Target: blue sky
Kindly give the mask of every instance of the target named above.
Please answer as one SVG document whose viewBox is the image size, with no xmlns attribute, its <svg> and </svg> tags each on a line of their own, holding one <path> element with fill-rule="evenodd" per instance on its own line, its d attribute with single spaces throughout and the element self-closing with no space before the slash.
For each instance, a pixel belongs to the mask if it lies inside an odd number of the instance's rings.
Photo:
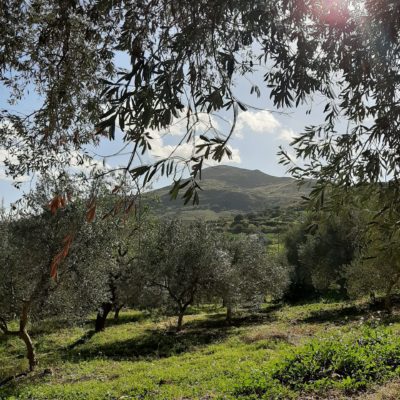
<svg viewBox="0 0 400 400">
<path fill-rule="evenodd" d="M 245 112 L 239 114 L 235 134 L 230 143 L 233 153 L 233 160 L 223 162 L 230 165 L 253 170 L 258 169 L 271 175 L 282 176 L 286 174 L 286 168 L 278 164 L 277 153 L 280 145 L 289 148 L 289 143 L 296 134 L 300 133 L 305 126 L 322 122 L 322 110 L 324 106 L 322 100 L 315 100 L 311 103 L 295 109 L 275 109 L 269 98 L 269 90 L 264 87 L 262 76 L 265 71 L 261 70 L 257 73 L 247 78 L 237 78 L 234 93 L 239 100 L 254 107 Z M 161 133 L 154 132 L 153 150 L 149 157 L 154 159 L 168 155 L 183 133 L 184 125 L 180 126 L 178 122 L 171 129 L 170 134 L 165 136 Z M 4 199 L 6 205 L 20 198 L 23 192 L 29 190 L 31 184 L 29 180 L 23 184 L 20 190 L 15 188 L 11 179 L 5 176 L 1 162 L 5 155 L 0 148 L 0 198 Z M 94 150 L 96 154 L 104 156 L 112 154 L 119 150 L 123 145 L 121 137 L 117 135 L 116 141 L 103 140 L 98 148 L 89 150 Z M 39 100 L 32 94 L 13 109 L 23 113 L 28 113 Z M 105 161 L 111 167 L 122 165 L 127 162 L 127 155 L 118 157 L 107 157 Z M 250 93 L 252 84 L 256 84 L 260 87 L 261 93 L 260 99 Z M 227 130 L 228 126 L 218 117 L 212 119 L 222 131 Z M 184 155 L 190 154 L 190 145 L 184 145 L 177 153 Z M 160 179 L 154 183 L 154 187 L 160 187 L 172 182 L 165 179 Z M 118 65 L 126 66 L 126 57 L 120 54 L 116 58 Z M 0 107 L 9 107 L 1 97 L 0 99 Z M 311 109 L 311 114 L 307 115 L 306 111 Z M 221 115 L 225 118 L 229 119 L 229 115 Z"/>
</svg>

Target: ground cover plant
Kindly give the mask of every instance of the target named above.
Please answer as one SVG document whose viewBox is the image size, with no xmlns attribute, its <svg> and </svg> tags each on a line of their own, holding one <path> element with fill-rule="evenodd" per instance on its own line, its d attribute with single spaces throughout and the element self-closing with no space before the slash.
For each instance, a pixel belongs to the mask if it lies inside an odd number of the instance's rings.
<svg viewBox="0 0 400 400">
<path fill-rule="evenodd" d="M 94 334 L 92 318 L 80 326 L 68 326 L 62 321 L 50 320 L 43 324 L 31 327 L 32 336 L 41 355 L 37 371 L 10 381 L 0 387 L 0 399 L 208 399 L 214 398 L 225 399 L 294 399 L 315 396 L 322 398 L 363 398 L 373 392 L 377 383 L 395 385 L 391 382 L 400 376 L 400 325 L 398 308 L 394 308 L 392 316 L 370 309 L 368 302 L 322 302 L 291 306 L 279 304 L 264 305 L 260 310 L 243 310 L 235 312 L 231 325 L 226 325 L 224 308 L 211 306 L 189 309 L 181 331 L 176 334 L 175 319 L 132 310 L 122 310 L 118 320 L 109 319 L 107 330 Z M 14 337 L 2 337 L 0 343 L 0 381 L 26 370 L 23 345 Z"/>
</svg>

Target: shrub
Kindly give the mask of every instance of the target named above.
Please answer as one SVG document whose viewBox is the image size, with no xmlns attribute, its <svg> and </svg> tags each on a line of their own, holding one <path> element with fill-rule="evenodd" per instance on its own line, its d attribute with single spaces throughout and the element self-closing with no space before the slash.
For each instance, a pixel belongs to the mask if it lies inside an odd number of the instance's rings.
<svg viewBox="0 0 400 400">
<path fill-rule="evenodd" d="M 269 374 L 260 372 L 249 377 L 238 384 L 234 391 L 236 395 L 248 398 L 255 395 L 259 398 L 271 398 L 273 388 L 278 393 L 286 393 L 289 399 L 289 393 L 304 391 L 320 391 L 325 393 L 330 389 L 336 389 L 343 390 L 348 393 L 364 390 L 373 384 L 380 383 L 400 374 L 400 339 L 393 334 L 388 329 L 380 328 L 376 329 L 366 328 L 361 335 L 344 338 L 337 336 L 314 340 L 294 351 L 290 351 L 284 359 L 268 366 Z"/>
</svg>

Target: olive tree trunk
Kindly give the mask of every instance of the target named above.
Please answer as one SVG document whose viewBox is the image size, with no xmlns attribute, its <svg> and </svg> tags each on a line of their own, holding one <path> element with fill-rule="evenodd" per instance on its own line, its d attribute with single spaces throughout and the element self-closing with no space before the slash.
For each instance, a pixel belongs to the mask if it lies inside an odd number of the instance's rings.
<svg viewBox="0 0 400 400">
<path fill-rule="evenodd" d="M 29 367 L 30 371 L 33 371 L 35 367 L 38 363 L 35 352 L 33 344 L 29 334 L 26 328 L 28 321 L 28 315 L 30 306 L 30 302 L 24 302 L 22 309 L 20 320 L 20 324 L 19 335 L 24 342 L 26 346 L 27 350 L 27 356 L 29 363 Z"/>
<path fill-rule="evenodd" d="M 385 309 L 390 315 L 392 312 L 392 305 L 391 296 L 393 288 L 397 283 L 400 277 L 400 275 L 395 275 L 389 282 L 388 286 L 386 290 L 385 299 Z"/>
<path fill-rule="evenodd" d="M 226 307 L 226 312 L 227 310 L 226 316 L 226 320 L 228 324 L 232 324 L 232 315 L 233 313 L 232 304 L 229 302 Z"/>
<path fill-rule="evenodd" d="M 193 300 L 191 300 L 186 303 L 182 304 L 179 304 L 178 318 L 177 323 L 177 330 L 178 332 L 181 331 L 183 323 L 183 319 L 186 311 L 189 305 L 191 304 Z"/>
<path fill-rule="evenodd" d="M 95 324 L 95 332 L 99 332 L 104 330 L 105 328 L 106 320 L 108 315 L 112 308 L 112 303 L 103 303 L 98 312 Z"/>
<path fill-rule="evenodd" d="M 177 331 L 181 331 L 183 323 L 184 311 L 183 312 L 179 312 L 178 316 L 177 325 Z"/>
<path fill-rule="evenodd" d="M 18 336 L 24 343 L 26 347 L 27 353 L 27 357 L 29 364 L 29 370 L 33 372 L 38 363 L 33 343 L 27 329 L 28 318 L 30 306 L 30 302 L 26 301 L 23 304 L 20 316 L 19 331 L 10 331 L 7 326 L 5 320 L 0 318 L 0 329 L 5 335 L 14 336 Z"/>
<path fill-rule="evenodd" d="M 120 311 L 123 307 L 123 305 L 116 305 L 114 309 L 114 319 L 117 320 L 119 319 L 119 315 Z"/>
</svg>

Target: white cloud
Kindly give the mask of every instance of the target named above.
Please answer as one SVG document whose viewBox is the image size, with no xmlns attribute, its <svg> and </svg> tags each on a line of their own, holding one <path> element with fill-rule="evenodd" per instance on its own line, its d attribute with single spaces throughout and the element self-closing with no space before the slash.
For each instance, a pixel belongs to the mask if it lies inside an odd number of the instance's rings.
<svg viewBox="0 0 400 400">
<path fill-rule="evenodd" d="M 284 127 L 276 117 L 269 111 L 264 110 L 253 112 L 249 111 L 240 113 L 238 119 L 236 127 L 235 136 L 236 138 L 243 139 L 245 134 L 248 132 L 259 134 L 273 135 L 277 139 L 283 140 L 290 143 L 297 135 L 291 128 Z"/>
<path fill-rule="evenodd" d="M 236 137 L 243 137 L 244 131 L 249 130 L 255 133 L 263 133 L 268 134 L 276 132 L 280 127 L 281 129 L 281 124 L 275 117 L 271 112 L 265 110 L 261 111 L 253 112 L 249 111 L 240 113 L 238 117 L 236 129 L 237 129 Z"/>
<path fill-rule="evenodd" d="M 186 112 L 181 114 L 182 119 L 175 119 L 172 125 L 166 130 L 158 131 L 153 129 L 150 133 L 152 139 L 150 139 L 151 150 L 149 152 L 152 157 L 157 158 L 164 158 L 173 157 L 183 159 L 181 161 L 188 160 L 193 156 L 202 154 L 196 153 L 196 146 L 205 143 L 198 135 L 206 133 L 212 129 L 213 133 L 218 133 L 221 128 L 215 116 L 204 114 L 206 113 L 199 114 L 197 119 L 192 115 L 189 120 L 189 124 L 194 130 L 193 138 L 188 142 L 184 141 L 180 144 L 176 143 L 172 144 L 166 144 L 163 138 L 183 137 L 187 132 Z M 226 163 L 241 163 L 239 150 L 228 146 L 232 153 L 232 158 L 224 157 L 222 161 Z M 212 160 L 207 160 L 207 165 L 219 164 Z"/>
<path fill-rule="evenodd" d="M 0 149 L 0 180 L 11 182 L 25 182 L 29 180 L 30 179 L 28 175 L 20 176 L 16 177 L 15 179 L 10 176 L 7 175 L 6 170 L 5 164 L 6 162 L 10 162 L 12 164 L 18 164 L 18 159 L 16 155 L 15 154 L 11 154 L 10 151 L 4 149 Z"/>
<path fill-rule="evenodd" d="M 182 137 L 187 133 L 188 124 L 187 113 L 187 108 L 181 112 L 179 118 L 174 118 L 171 124 L 168 128 L 159 131 L 155 130 L 151 130 L 150 132 L 152 135 L 157 134 L 164 136 L 164 135 Z M 220 129 L 220 125 L 217 120 L 215 116 L 204 113 L 199 113 L 196 118 L 193 114 L 189 117 L 189 127 L 192 128 L 194 127 L 197 132 L 200 131 L 204 132 L 210 129 L 213 129 L 217 131 Z"/>
<path fill-rule="evenodd" d="M 279 137 L 281 139 L 288 142 L 292 142 L 297 136 L 297 135 L 292 129 L 288 128 L 284 128 L 280 130 Z"/>
<path fill-rule="evenodd" d="M 191 157 L 195 155 L 196 147 L 197 145 L 205 143 L 203 140 L 196 136 L 194 140 L 192 140 L 188 143 L 183 143 L 179 145 L 165 145 L 162 136 L 156 132 L 152 132 L 151 147 L 150 153 L 153 157 L 158 158 L 167 158 L 171 156 L 179 158 L 183 160 L 187 160 Z M 227 156 L 223 157 L 222 161 L 228 163 L 241 163 L 240 153 L 239 150 L 228 146 L 232 153 L 232 157 L 230 160 Z M 207 164 L 219 164 L 212 160 L 207 160 Z"/>
</svg>

